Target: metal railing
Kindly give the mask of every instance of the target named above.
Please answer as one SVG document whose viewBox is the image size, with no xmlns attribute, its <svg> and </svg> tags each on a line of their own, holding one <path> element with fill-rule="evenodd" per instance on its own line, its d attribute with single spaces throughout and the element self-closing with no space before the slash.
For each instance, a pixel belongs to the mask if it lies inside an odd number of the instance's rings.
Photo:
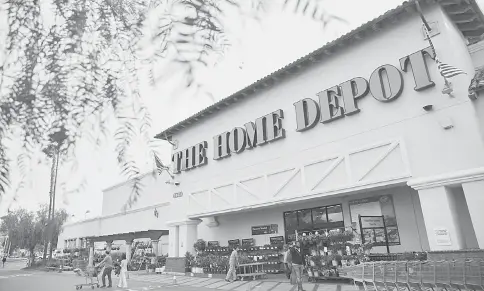
<svg viewBox="0 0 484 291">
<path fill-rule="evenodd" d="M 479 259 L 475 260 L 469 259 L 465 260 L 441 261 L 390 261 L 365 263 L 354 266 L 342 268 L 340 271 L 340 276 L 349 278 L 354 280 L 355 285 L 361 284 L 365 290 L 384 290 L 388 291 L 403 290 L 407 290 L 411 291 L 416 290 L 484 290 L 484 260 Z"/>
</svg>

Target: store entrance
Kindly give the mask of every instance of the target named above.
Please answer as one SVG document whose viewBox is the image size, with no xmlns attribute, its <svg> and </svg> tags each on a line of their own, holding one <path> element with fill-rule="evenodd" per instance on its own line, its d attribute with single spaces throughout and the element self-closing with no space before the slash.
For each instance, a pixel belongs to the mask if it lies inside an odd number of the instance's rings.
<svg viewBox="0 0 484 291">
<path fill-rule="evenodd" d="M 290 211 L 284 212 L 283 217 L 284 215 L 285 238 L 287 243 L 291 242 L 296 240 L 296 231 L 298 235 L 314 233 L 316 232 L 323 233 L 327 231 L 339 229 L 344 232 L 344 222 L 342 206 L 340 203 L 335 205 L 325 206 L 321 206 L 313 208 Z"/>
</svg>

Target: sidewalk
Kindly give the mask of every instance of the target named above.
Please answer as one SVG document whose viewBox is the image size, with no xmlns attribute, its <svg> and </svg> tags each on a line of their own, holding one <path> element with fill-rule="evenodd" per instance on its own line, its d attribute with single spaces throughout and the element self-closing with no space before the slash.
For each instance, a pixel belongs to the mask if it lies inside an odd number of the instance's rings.
<svg viewBox="0 0 484 291">
<path fill-rule="evenodd" d="M 199 287 L 221 290 L 248 291 L 246 290 L 263 291 L 293 291 L 297 290 L 296 286 L 292 285 L 288 282 L 279 282 L 259 280 L 253 281 L 238 281 L 231 283 L 227 282 L 223 279 L 219 278 L 205 278 L 185 276 L 176 276 L 176 285 L 173 281 L 173 275 L 150 274 L 144 273 L 130 272 L 129 277 L 130 280 L 154 283 L 165 286 L 176 286 Z M 303 282 L 303 289 L 306 291 L 356 291 L 360 289 L 350 284 L 315 283 Z"/>
</svg>

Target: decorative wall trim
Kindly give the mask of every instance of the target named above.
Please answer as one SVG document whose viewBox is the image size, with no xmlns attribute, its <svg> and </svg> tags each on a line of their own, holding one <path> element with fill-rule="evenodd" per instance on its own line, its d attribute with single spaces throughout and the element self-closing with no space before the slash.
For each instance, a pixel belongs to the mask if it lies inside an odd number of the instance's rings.
<svg viewBox="0 0 484 291">
<path fill-rule="evenodd" d="M 64 227 L 69 226 L 73 226 L 90 222 L 101 221 L 103 220 L 112 218 L 131 214 L 145 211 L 161 207 L 165 207 L 170 205 L 170 202 L 165 202 L 163 203 L 157 204 L 145 207 L 127 211 L 108 215 L 104 216 L 100 216 L 76 222 L 70 223 L 65 224 Z"/>
<path fill-rule="evenodd" d="M 170 221 L 166 222 L 166 225 L 169 227 L 171 227 L 183 225 L 197 225 L 201 223 L 203 221 L 200 219 L 196 219 L 197 218 L 193 219 L 184 220 L 176 221 Z"/>
<path fill-rule="evenodd" d="M 206 212 L 192 213 L 187 216 L 189 219 L 201 218 L 249 210 L 254 210 L 269 207 L 274 207 L 293 202 L 303 202 L 308 200 L 326 197 L 351 192 L 357 192 L 370 189 L 375 190 L 382 187 L 393 186 L 406 185 L 406 183 L 411 176 L 409 174 L 401 176 L 390 178 L 380 182 L 360 183 L 347 187 L 335 188 L 330 190 L 320 191 L 313 191 L 292 197 L 279 199 L 274 198 L 266 201 L 259 201 L 255 204 L 234 207 L 218 210 Z"/>
<path fill-rule="evenodd" d="M 465 170 L 428 177 L 418 178 L 413 179 L 408 181 L 407 185 L 417 190 L 446 186 L 458 185 L 463 183 L 484 180 L 484 167 Z"/>
<path fill-rule="evenodd" d="M 251 208 L 249 209 L 271 206 L 285 203 L 346 193 L 383 186 L 405 184 L 411 176 L 409 163 L 404 144 L 401 139 L 391 139 L 377 142 L 337 154 L 333 154 L 302 163 L 297 163 L 297 157 L 295 163 L 274 171 L 269 171 L 247 177 L 242 177 L 232 182 L 220 181 L 220 185 L 208 185 L 201 189 L 188 193 L 188 217 L 194 218 L 215 216 L 224 213 Z M 250 185 L 250 181 L 259 180 L 254 184 Z M 399 164 L 385 164 L 389 161 Z M 399 157 L 399 162 L 392 158 Z"/>
</svg>

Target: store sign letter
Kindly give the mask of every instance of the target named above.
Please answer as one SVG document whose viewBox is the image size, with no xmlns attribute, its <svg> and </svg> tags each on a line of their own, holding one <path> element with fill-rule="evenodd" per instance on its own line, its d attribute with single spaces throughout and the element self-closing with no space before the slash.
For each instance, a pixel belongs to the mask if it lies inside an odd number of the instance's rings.
<svg viewBox="0 0 484 291">
<path fill-rule="evenodd" d="M 435 84 L 430 78 L 427 65 L 425 58 L 426 55 L 433 59 L 435 58 L 435 52 L 429 47 L 407 56 L 400 59 L 400 64 L 402 71 L 406 72 L 409 65 L 411 66 L 413 75 L 414 76 L 415 86 L 414 90 L 419 91 L 423 90 L 430 87 L 434 86 Z"/>
<path fill-rule="evenodd" d="M 312 128 L 318 123 L 320 116 L 319 106 L 318 106 L 317 102 L 308 98 L 306 98 L 294 103 L 296 114 L 296 122 L 297 126 L 296 131 L 301 132 Z"/>
</svg>

